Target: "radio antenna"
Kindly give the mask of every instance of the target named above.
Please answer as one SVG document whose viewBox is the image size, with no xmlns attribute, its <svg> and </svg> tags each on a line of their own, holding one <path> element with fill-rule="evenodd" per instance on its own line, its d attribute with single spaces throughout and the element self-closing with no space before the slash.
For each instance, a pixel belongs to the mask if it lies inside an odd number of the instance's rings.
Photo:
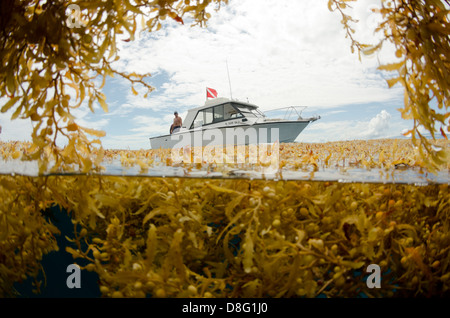
<svg viewBox="0 0 450 318">
<path fill-rule="evenodd" d="M 227 60 L 226 61 L 227 71 L 229 84 L 230 92 L 230 98 L 232 101 L 232 93 L 231 82 L 229 72 Z"/>
</svg>

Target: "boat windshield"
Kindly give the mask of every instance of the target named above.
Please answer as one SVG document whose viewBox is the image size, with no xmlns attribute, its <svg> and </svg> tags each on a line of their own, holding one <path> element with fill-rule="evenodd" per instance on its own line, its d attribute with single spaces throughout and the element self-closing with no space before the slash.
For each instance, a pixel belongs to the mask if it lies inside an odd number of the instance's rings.
<svg viewBox="0 0 450 318">
<path fill-rule="evenodd" d="M 239 106 L 236 105 L 235 107 L 246 117 L 264 117 L 264 116 L 261 112 L 256 109 L 239 105 Z"/>
</svg>

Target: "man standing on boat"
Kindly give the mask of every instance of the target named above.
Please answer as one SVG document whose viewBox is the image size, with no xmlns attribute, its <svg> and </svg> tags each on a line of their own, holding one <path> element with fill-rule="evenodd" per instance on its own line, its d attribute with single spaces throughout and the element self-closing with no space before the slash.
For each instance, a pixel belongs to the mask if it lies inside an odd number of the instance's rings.
<svg viewBox="0 0 450 318">
<path fill-rule="evenodd" d="M 171 134 L 179 131 L 182 125 L 182 121 L 181 117 L 178 116 L 178 112 L 175 111 L 174 113 L 175 117 L 172 126 L 171 124 L 170 133 Z"/>
</svg>

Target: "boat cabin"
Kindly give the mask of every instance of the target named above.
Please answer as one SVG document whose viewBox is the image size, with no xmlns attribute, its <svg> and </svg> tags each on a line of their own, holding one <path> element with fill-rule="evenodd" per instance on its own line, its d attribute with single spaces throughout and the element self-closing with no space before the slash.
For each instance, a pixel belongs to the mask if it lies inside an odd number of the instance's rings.
<svg viewBox="0 0 450 318">
<path fill-rule="evenodd" d="M 232 120 L 239 119 L 243 122 L 253 119 L 264 118 L 265 116 L 258 108 L 258 106 L 243 102 L 230 100 L 226 98 L 217 98 L 215 99 L 206 101 L 204 106 L 189 110 L 187 115 L 183 123 L 182 128 L 189 130 L 203 126 L 220 123 L 226 124 L 225 122 Z"/>
</svg>

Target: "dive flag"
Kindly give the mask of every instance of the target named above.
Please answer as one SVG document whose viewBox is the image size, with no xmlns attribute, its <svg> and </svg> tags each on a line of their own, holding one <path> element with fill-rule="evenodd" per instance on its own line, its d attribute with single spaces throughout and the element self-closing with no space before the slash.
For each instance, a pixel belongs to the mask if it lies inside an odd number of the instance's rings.
<svg viewBox="0 0 450 318">
<path fill-rule="evenodd" d="M 206 88 L 207 96 L 207 98 L 217 98 L 218 95 L 216 90 L 215 90 L 211 88 Z"/>
</svg>

